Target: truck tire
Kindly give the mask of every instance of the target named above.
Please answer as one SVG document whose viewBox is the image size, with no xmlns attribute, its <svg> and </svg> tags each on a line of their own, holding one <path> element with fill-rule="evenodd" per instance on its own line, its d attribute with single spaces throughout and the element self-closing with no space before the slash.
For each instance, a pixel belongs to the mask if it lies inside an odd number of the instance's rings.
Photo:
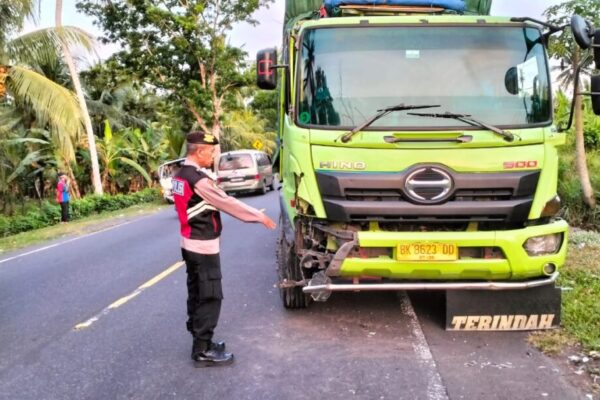
<svg viewBox="0 0 600 400">
<path fill-rule="evenodd" d="M 277 258 L 277 265 L 279 280 L 281 282 L 285 280 L 299 281 L 303 279 L 298 258 L 295 253 L 294 247 L 287 244 L 283 234 L 283 228 L 280 220 L 280 230 L 278 239 Z M 302 292 L 302 286 L 296 286 L 287 288 L 279 288 L 280 295 L 283 305 L 286 309 L 304 309 L 310 304 L 310 296 Z"/>
</svg>

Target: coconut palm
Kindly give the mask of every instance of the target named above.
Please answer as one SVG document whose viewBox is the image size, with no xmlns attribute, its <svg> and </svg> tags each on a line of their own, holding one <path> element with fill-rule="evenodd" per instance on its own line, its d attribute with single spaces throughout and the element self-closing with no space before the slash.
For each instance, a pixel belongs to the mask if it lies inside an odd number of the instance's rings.
<svg viewBox="0 0 600 400">
<path fill-rule="evenodd" d="M 65 43 L 68 47 L 81 46 L 88 50 L 92 49 L 93 41 L 89 35 L 79 28 L 65 27 L 59 30 L 52 28 L 42 29 L 18 36 L 13 36 L 21 29 L 25 17 L 34 13 L 36 3 L 32 0 L 0 0 L 0 24 L 3 28 L 0 34 L 0 103 L 31 112 L 36 128 L 48 128 L 63 160 L 65 170 L 72 176 L 71 164 L 75 159 L 75 148 L 82 132 L 82 110 L 73 92 L 35 70 L 37 66 L 59 58 L 61 45 Z"/>
<path fill-rule="evenodd" d="M 81 108 L 81 116 L 83 120 L 87 137 L 92 169 L 92 178 L 95 194 L 102 195 L 102 186 L 100 180 L 99 166 L 94 134 L 91 121 L 79 77 L 75 67 L 74 61 L 67 42 L 63 37 L 59 37 L 60 43 L 64 58 L 68 66 L 79 104 Z M 56 28 L 57 32 L 63 32 L 62 21 L 62 0 L 56 0 L 56 9 L 55 14 Z"/>
<path fill-rule="evenodd" d="M 252 148 L 253 144 L 258 140 L 263 144 L 263 150 L 271 155 L 276 146 L 275 140 L 276 134 L 265 130 L 265 120 L 261 119 L 253 112 L 249 109 L 243 109 L 230 112 L 225 116 L 224 120 L 223 133 L 220 140 L 222 150 L 227 151 Z"/>
<path fill-rule="evenodd" d="M 131 84 L 119 86 L 112 90 L 108 89 L 104 89 L 98 94 L 97 98 L 87 100 L 96 131 L 99 136 L 102 136 L 104 129 L 104 121 L 109 120 L 113 129 L 120 130 L 129 127 L 148 128 L 149 124 L 145 119 L 138 117 L 139 107 L 145 107 L 149 97 L 131 85 Z M 149 109 L 154 109 L 151 103 Z M 130 109 L 134 109 L 132 113 Z"/>
<path fill-rule="evenodd" d="M 11 215 L 16 198 L 22 197 L 28 188 L 34 187 L 38 193 L 36 197 L 40 198 L 43 190 L 43 183 L 36 182 L 36 178 L 43 176 L 44 166 L 53 163 L 52 146 L 47 135 L 37 135 L 32 131 L 26 133 L 20 125 L 4 135 L 0 142 L 0 207 L 3 213 Z M 10 113 L 2 109 L 2 120 L 6 120 Z M 22 179 L 25 177 L 30 179 Z"/>
</svg>

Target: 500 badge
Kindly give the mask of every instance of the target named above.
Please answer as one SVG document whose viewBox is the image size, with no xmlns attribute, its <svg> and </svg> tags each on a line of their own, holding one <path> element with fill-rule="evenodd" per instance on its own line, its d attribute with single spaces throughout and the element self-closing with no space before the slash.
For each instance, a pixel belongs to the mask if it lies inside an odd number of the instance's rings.
<svg viewBox="0 0 600 400">
<path fill-rule="evenodd" d="M 506 169 L 530 169 L 537 168 L 538 166 L 538 161 L 534 160 L 526 160 L 524 161 L 512 161 L 504 162 L 503 164 L 503 168 Z"/>
</svg>

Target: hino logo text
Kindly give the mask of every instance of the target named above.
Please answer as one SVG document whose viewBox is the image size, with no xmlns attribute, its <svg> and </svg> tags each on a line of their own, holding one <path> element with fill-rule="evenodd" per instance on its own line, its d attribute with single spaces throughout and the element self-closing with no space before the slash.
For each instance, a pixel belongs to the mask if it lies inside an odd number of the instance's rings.
<svg viewBox="0 0 600 400">
<path fill-rule="evenodd" d="M 362 170 L 366 169 L 366 163 L 361 161 L 320 161 L 320 168 L 325 169 L 337 169 L 358 170 Z"/>
</svg>

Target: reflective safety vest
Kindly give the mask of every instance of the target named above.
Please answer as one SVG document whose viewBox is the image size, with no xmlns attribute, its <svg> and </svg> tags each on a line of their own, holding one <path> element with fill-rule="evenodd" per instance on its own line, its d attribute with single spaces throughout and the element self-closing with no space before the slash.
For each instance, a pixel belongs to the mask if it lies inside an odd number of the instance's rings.
<svg viewBox="0 0 600 400">
<path fill-rule="evenodd" d="M 204 173 L 193 166 L 188 165 L 184 165 L 176 175 L 172 178 L 172 183 L 175 205 L 178 215 L 180 223 L 182 236 L 189 239 L 204 240 L 214 239 L 219 237 L 222 229 L 220 214 L 218 210 L 195 192 L 194 187 L 199 180 L 206 178 L 210 178 Z"/>
</svg>

